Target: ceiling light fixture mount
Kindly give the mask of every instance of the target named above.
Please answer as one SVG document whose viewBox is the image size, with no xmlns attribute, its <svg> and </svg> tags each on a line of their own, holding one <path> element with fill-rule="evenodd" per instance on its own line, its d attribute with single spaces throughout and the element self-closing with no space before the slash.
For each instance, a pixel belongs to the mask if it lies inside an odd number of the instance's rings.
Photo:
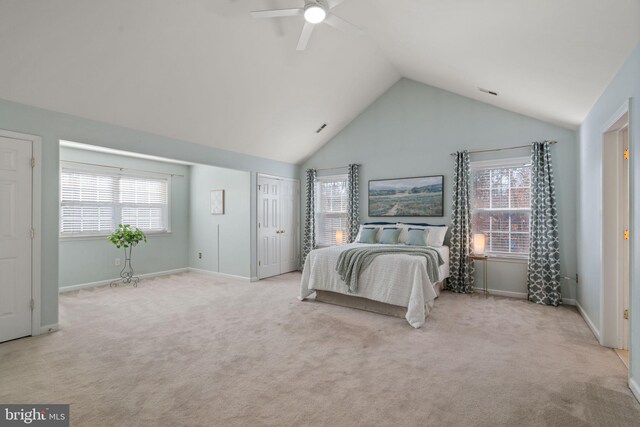
<svg viewBox="0 0 640 427">
<path fill-rule="evenodd" d="M 316 24 L 320 23 L 326 19 L 327 13 L 324 7 L 319 3 L 310 3 L 305 6 L 303 15 L 306 21 L 312 24 Z"/>
</svg>

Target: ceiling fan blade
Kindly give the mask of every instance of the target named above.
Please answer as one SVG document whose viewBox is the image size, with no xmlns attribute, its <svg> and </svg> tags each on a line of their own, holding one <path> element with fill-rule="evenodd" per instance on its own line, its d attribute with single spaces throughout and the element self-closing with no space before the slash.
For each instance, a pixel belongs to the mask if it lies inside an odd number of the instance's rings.
<svg viewBox="0 0 640 427">
<path fill-rule="evenodd" d="M 251 12 L 252 18 L 267 18 L 284 17 L 302 15 L 304 11 L 301 7 L 296 9 L 278 9 L 259 11 L 255 11 Z"/>
<path fill-rule="evenodd" d="M 305 21 L 304 28 L 303 26 L 302 32 L 299 39 L 298 44 L 296 49 L 299 51 L 305 50 L 315 25 Z"/>
<path fill-rule="evenodd" d="M 336 7 L 341 4 L 344 0 L 328 0 L 327 2 L 330 9 L 332 9 Z"/>
<path fill-rule="evenodd" d="M 346 32 L 353 34 L 357 36 L 363 34 L 363 31 L 358 27 L 332 14 L 328 14 L 323 22 L 333 27 Z"/>
</svg>

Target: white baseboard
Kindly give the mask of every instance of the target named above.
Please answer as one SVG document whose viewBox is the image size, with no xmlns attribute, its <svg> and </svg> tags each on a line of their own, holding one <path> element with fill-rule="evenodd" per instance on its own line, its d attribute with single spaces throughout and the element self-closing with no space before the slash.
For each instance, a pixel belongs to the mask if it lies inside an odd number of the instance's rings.
<svg viewBox="0 0 640 427">
<path fill-rule="evenodd" d="M 632 378 L 629 378 L 629 387 L 631 390 L 636 399 L 640 402 L 640 387 L 636 381 Z"/>
<path fill-rule="evenodd" d="M 93 282 L 82 284 L 67 286 L 59 288 L 59 293 L 63 293 L 72 291 L 106 285 L 110 284 L 113 281 L 117 280 L 117 278 L 112 279 Z M 138 275 L 139 279 L 143 279 L 157 277 L 175 274 L 184 273 L 190 270 L 187 268 L 180 268 L 176 269 Z"/>
<path fill-rule="evenodd" d="M 489 294 L 491 295 L 508 297 L 520 299 L 527 299 L 527 293 L 508 291 L 498 290 L 492 289 L 488 289 Z M 475 292 L 477 293 L 481 293 L 483 292 L 483 288 L 474 288 Z"/>
<path fill-rule="evenodd" d="M 39 331 L 39 335 L 45 334 L 57 331 L 58 329 L 58 325 L 56 322 L 55 324 L 45 325 L 41 326 Z"/>
<path fill-rule="evenodd" d="M 250 282 L 256 282 L 260 280 L 258 277 L 253 276 L 253 277 L 250 278 Z"/>
<path fill-rule="evenodd" d="M 245 282 L 249 282 L 254 281 L 253 278 L 242 276 L 234 275 L 223 273 L 200 269 L 189 267 L 188 270 L 190 272 L 202 274 L 212 276 L 229 278 L 239 280 Z"/>
<path fill-rule="evenodd" d="M 601 341 L 600 336 L 600 332 L 596 327 L 594 323 L 593 323 L 579 303 L 577 300 L 575 304 L 579 312 L 587 325 L 588 325 L 598 342 L 599 344 Z"/>
<path fill-rule="evenodd" d="M 521 292 L 507 291 L 492 289 L 488 289 L 489 295 L 501 296 L 520 299 L 527 299 L 527 293 Z M 563 304 L 572 306 L 576 305 L 576 299 L 571 299 L 563 298 L 562 300 Z M 478 293 L 482 293 L 484 289 L 480 288 L 473 288 Z"/>
</svg>

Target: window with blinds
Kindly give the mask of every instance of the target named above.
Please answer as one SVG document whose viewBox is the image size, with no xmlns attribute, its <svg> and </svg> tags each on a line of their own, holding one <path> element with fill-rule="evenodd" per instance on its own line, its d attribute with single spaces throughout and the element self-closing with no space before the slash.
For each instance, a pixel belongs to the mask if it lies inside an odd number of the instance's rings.
<svg viewBox="0 0 640 427">
<path fill-rule="evenodd" d="M 471 188 L 472 230 L 473 234 L 480 233 L 485 234 L 485 253 L 490 256 L 528 256 L 529 248 L 529 231 L 531 208 L 530 192 L 531 174 L 530 158 L 518 158 L 498 161 L 472 162 L 471 167 Z"/>
<path fill-rule="evenodd" d="M 64 164 L 61 170 L 60 195 L 61 204 L 60 211 L 60 236 L 67 237 L 89 235 L 106 235 L 112 232 L 118 224 L 128 224 L 148 232 L 169 232 L 169 185 L 168 178 L 163 176 L 140 176 L 123 172 L 115 173 L 106 168 L 76 168 L 70 164 Z"/>
<path fill-rule="evenodd" d="M 318 246 L 326 246 L 335 245 L 343 241 L 337 242 L 335 238 L 339 229 L 344 237 L 347 229 L 347 204 L 348 200 L 347 183 L 347 175 L 335 175 L 333 176 L 318 177 L 316 180 L 315 205 L 316 210 L 315 214 L 316 232 L 316 242 Z"/>
</svg>

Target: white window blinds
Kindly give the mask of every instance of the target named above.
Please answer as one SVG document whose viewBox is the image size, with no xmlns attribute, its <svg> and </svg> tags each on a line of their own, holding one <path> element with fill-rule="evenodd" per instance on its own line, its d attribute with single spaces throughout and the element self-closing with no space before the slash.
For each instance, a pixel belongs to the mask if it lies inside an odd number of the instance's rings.
<svg viewBox="0 0 640 427">
<path fill-rule="evenodd" d="M 70 163 L 64 163 L 61 170 L 61 189 L 60 232 L 61 236 L 93 235 L 107 235 L 119 224 L 128 224 L 146 231 L 157 232 L 169 232 L 168 177 L 162 176 L 147 177 L 121 172 L 115 173 L 105 168 L 79 168 Z"/>
<path fill-rule="evenodd" d="M 471 174 L 472 230 L 473 234 L 480 233 L 486 235 L 486 253 L 495 256 L 527 256 L 529 249 L 529 229 L 531 208 L 530 195 L 531 170 L 529 158 L 519 158 L 497 161 L 475 162 L 471 163 Z"/>
<path fill-rule="evenodd" d="M 346 235 L 347 225 L 347 205 L 348 201 L 347 180 L 347 175 L 334 175 L 332 176 L 318 177 L 316 181 L 315 203 L 316 209 L 316 243 L 320 246 L 328 246 L 336 244 L 336 234 L 338 230 L 342 230 L 342 236 Z"/>
</svg>

